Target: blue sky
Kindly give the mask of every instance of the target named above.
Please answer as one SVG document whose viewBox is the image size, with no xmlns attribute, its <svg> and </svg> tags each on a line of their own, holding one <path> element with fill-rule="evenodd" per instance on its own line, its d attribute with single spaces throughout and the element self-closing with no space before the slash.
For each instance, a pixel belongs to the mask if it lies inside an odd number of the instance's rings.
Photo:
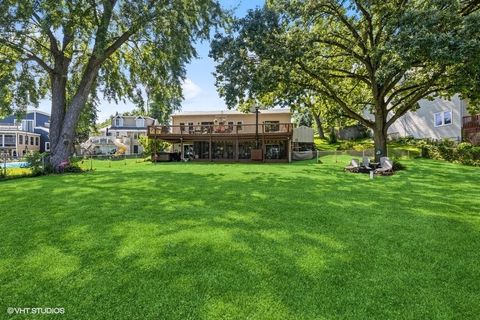
<svg viewBox="0 0 480 320">
<path fill-rule="evenodd" d="M 226 110 L 225 102 L 218 95 L 214 84 L 215 82 L 213 74 L 215 67 L 214 61 L 207 56 L 210 49 L 209 41 L 205 41 L 201 43 L 197 43 L 196 47 L 198 54 L 198 59 L 193 60 L 187 67 L 187 78 L 183 86 L 185 99 L 182 104 L 182 111 L 209 110 Z M 263 5 L 264 0 L 220 0 L 221 5 L 228 10 L 235 10 L 235 15 L 239 17 L 244 16 L 248 10 Z M 121 104 L 114 104 L 103 100 L 99 110 L 99 120 L 100 122 L 116 112 L 123 112 L 132 110 L 134 107 L 131 103 Z M 50 112 L 50 101 L 42 101 L 39 108 L 43 111 Z"/>
</svg>

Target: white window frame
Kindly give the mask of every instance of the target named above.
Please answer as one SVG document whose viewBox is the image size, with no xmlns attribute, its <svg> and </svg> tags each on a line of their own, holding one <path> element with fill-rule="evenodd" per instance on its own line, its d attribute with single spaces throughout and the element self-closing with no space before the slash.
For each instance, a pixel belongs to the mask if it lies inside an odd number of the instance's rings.
<svg viewBox="0 0 480 320">
<path fill-rule="evenodd" d="M 453 124 L 453 114 L 452 110 L 446 110 L 448 111 L 443 111 L 434 113 L 434 119 L 433 119 L 435 128 L 436 127 L 439 127 L 448 126 Z M 448 114 L 446 113 L 450 113 L 450 123 L 445 123 L 445 118 L 446 120 L 445 114 Z M 437 124 L 437 116 L 439 116 L 441 120 L 441 124 Z"/>
<path fill-rule="evenodd" d="M 141 117 L 137 117 L 136 120 L 136 127 L 145 127 L 145 119 Z"/>
<path fill-rule="evenodd" d="M 45 150 L 46 152 L 50 151 L 50 142 L 45 142 Z"/>
<path fill-rule="evenodd" d="M 124 122 L 122 117 L 118 116 L 114 118 L 114 126 L 117 127 L 123 127 L 123 122 Z M 117 119 L 118 121 L 118 126 L 117 123 Z"/>
</svg>

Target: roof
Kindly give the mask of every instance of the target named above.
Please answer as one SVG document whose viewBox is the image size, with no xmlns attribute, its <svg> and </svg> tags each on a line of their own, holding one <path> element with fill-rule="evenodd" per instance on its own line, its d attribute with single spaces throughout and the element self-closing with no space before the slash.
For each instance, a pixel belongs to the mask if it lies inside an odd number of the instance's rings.
<svg viewBox="0 0 480 320">
<path fill-rule="evenodd" d="M 213 116 L 220 115 L 244 115 L 249 114 L 254 115 L 255 113 L 248 112 L 250 113 L 241 112 L 236 110 L 235 110 L 218 110 L 214 111 L 189 111 L 176 113 L 171 116 L 180 116 L 203 115 L 215 115 Z M 264 114 L 289 114 L 291 113 L 289 108 L 284 108 L 282 109 L 261 109 L 260 108 L 259 113 Z"/>
<path fill-rule="evenodd" d="M 119 126 L 117 127 L 113 126 L 110 126 L 106 127 L 101 128 L 101 130 L 104 129 L 120 131 L 121 130 L 125 131 L 127 130 L 131 131 L 129 130 L 143 131 L 147 130 L 147 127 L 135 127 Z"/>
<path fill-rule="evenodd" d="M 27 110 L 26 114 L 35 112 L 36 113 L 42 114 L 45 115 L 49 117 L 51 116 L 50 113 L 39 110 L 34 109 L 31 109 Z"/>
<path fill-rule="evenodd" d="M 110 117 L 113 118 L 131 118 L 135 119 L 140 118 L 144 119 L 157 120 L 153 118 L 148 116 L 134 115 L 128 115 L 116 114 Z"/>
</svg>

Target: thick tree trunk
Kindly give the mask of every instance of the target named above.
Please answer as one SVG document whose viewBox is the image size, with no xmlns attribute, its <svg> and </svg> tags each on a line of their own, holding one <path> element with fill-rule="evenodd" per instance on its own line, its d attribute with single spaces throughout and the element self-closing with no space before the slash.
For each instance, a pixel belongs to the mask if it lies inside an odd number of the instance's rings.
<svg viewBox="0 0 480 320">
<path fill-rule="evenodd" d="M 49 133 L 50 143 L 50 148 L 53 153 L 59 141 L 66 108 L 66 91 L 68 68 L 70 61 L 58 52 L 55 58 L 54 72 L 50 75 L 52 100 L 50 129 Z"/>
<path fill-rule="evenodd" d="M 62 121 L 58 123 L 54 130 L 59 133 L 52 150 L 49 162 L 55 171 L 59 171 L 61 163 L 68 160 L 71 155 L 73 148 L 75 136 L 75 131 L 82 111 L 87 101 L 88 97 L 96 78 L 98 72 L 99 66 L 94 60 L 91 60 L 85 71 L 76 93 L 73 97 L 68 107 L 63 109 L 64 111 Z M 52 99 L 52 111 L 60 106 L 53 104 L 54 99 Z M 61 111 L 55 110 L 60 115 Z"/>
<path fill-rule="evenodd" d="M 380 112 L 375 115 L 375 123 L 373 129 L 374 136 L 375 156 L 375 161 L 379 163 L 380 157 L 387 157 L 387 131 L 388 127 L 386 125 L 386 118 Z"/>
<path fill-rule="evenodd" d="M 313 116 L 315 120 L 318 132 L 318 137 L 324 139 L 325 137 L 322 125 L 322 122 L 320 116 L 316 114 L 313 114 Z"/>
</svg>

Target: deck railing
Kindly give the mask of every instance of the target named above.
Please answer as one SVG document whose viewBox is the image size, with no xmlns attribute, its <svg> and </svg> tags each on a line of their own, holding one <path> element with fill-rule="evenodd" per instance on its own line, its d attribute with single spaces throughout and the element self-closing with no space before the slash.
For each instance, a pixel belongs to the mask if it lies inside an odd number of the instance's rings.
<svg viewBox="0 0 480 320">
<path fill-rule="evenodd" d="M 478 115 L 467 116 L 463 117 L 463 121 L 462 125 L 464 129 L 471 129 L 480 128 L 480 114 L 476 114 Z"/>
<path fill-rule="evenodd" d="M 205 124 L 191 125 L 185 124 L 187 125 L 170 125 L 148 126 L 148 136 L 175 135 L 189 136 L 194 135 L 231 135 L 254 134 L 256 133 L 256 124 Z M 293 132 L 293 123 L 263 123 L 258 125 L 258 134 L 288 134 Z"/>
</svg>

